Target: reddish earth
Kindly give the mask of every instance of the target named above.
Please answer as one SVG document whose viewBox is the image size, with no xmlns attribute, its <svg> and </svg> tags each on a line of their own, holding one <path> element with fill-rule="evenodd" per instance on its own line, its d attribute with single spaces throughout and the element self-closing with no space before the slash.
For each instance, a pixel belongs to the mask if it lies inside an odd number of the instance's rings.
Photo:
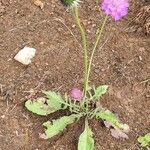
<svg viewBox="0 0 150 150">
<path fill-rule="evenodd" d="M 67 113 L 61 112 L 45 117 L 39 117 L 27 111 L 24 106 L 24 102 L 30 98 L 36 98 L 42 95 L 40 90 L 58 90 L 62 92 L 69 92 L 69 89 L 75 86 L 82 86 L 82 72 L 83 68 L 80 42 L 80 37 L 78 31 L 74 26 L 74 20 L 69 10 L 66 11 L 65 7 L 57 0 L 44 0 L 45 5 L 43 10 L 34 5 L 33 1 L 25 0 L 1 0 L 0 3 L 0 76 L 0 150 L 18 150 L 22 149 L 27 150 L 75 150 L 78 142 L 78 138 L 84 127 L 83 120 L 71 125 L 61 134 L 49 140 L 40 140 L 39 133 L 43 132 L 42 122 L 53 119 Z M 131 5 L 129 15 L 119 22 L 115 22 L 110 19 L 103 39 L 103 43 L 108 40 L 101 51 L 100 47 L 97 51 L 93 66 L 91 77 L 91 85 L 108 84 L 110 88 L 108 93 L 102 98 L 102 104 L 119 115 L 119 118 L 130 126 L 129 140 L 117 140 L 111 137 L 109 130 L 102 127 L 98 121 L 94 120 L 90 122 L 94 134 L 96 150 L 137 150 L 141 149 L 137 141 L 138 136 L 150 131 L 150 90 L 149 86 L 150 68 L 150 38 L 141 32 L 137 33 L 128 33 L 124 31 L 131 21 L 141 4 L 140 0 L 130 0 Z M 99 13 L 99 9 L 93 1 L 87 0 L 82 4 L 81 15 L 84 23 L 87 27 L 90 51 L 94 40 L 94 34 L 96 33 L 99 23 L 103 18 L 103 13 Z M 18 51 L 25 46 L 30 46 L 37 49 L 36 55 L 32 63 L 26 67 L 15 61 L 13 58 Z M 73 31 L 73 36 L 67 28 L 67 27 Z"/>
</svg>

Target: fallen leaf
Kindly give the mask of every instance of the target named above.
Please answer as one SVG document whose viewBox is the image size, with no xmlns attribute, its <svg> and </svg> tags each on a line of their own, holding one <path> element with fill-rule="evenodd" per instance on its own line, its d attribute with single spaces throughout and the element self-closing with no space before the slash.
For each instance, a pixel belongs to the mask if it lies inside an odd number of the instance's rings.
<svg viewBox="0 0 150 150">
<path fill-rule="evenodd" d="M 117 139 L 123 138 L 124 139 L 128 139 L 129 138 L 128 135 L 121 130 L 119 129 L 110 129 L 111 133 L 112 136 Z"/>
<path fill-rule="evenodd" d="M 34 0 L 34 4 L 42 9 L 44 8 L 44 3 L 42 1 L 38 0 Z"/>
<path fill-rule="evenodd" d="M 112 123 L 108 121 L 105 121 L 103 122 L 106 128 L 110 128 L 113 127 Z"/>
</svg>

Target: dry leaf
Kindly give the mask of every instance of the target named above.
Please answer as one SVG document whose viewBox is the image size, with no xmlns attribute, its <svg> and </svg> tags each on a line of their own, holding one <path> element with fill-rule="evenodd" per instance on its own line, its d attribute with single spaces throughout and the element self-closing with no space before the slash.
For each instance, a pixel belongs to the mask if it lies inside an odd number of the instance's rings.
<svg viewBox="0 0 150 150">
<path fill-rule="evenodd" d="M 118 139 L 122 138 L 123 139 L 128 139 L 128 136 L 129 135 L 125 134 L 129 132 L 129 128 L 125 129 L 121 129 L 123 130 L 114 127 L 113 126 L 113 124 L 112 123 L 108 121 L 104 121 L 105 128 L 106 126 L 109 130 L 110 129 L 111 133 L 111 134 L 114 138 Z M 114 128 L 112 129 L 111 130 L 112 127 Z"/>
<path fill-rule="evenodd" d="M 34 4 L 42 9 L 44 8 L 44 3 L 42 1 L 38 0 L 34 0 Z"/>
<path fill-rule="evenodd" d="M 111 133 L 111 134 L 114 138 L 118 139 L 122 138 L 123 139 L 128 139 L 129 138 L 127 134 L 125 134 L 122 130 L 118 129 L 110 129 Z"/>
<path fill-rule="evenodd" d="M 103 122 L 106 128 L 110 128 L 114 126 L 113 125 L 112 123 L 108 121 L 105 121 Z"/>
</svg>

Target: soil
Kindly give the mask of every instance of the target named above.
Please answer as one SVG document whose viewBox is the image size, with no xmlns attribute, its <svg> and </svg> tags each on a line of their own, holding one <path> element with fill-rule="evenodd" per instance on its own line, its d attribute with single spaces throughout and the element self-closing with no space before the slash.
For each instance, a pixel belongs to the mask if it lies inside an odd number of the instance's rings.
<svg viewBox="0 0 150 150">
<path fill-rule="evenodd" d="M 41 90 L 50 90 L 61 91 L 61 93 L 69 92 L 72 87 L 82 87 L 83 78 L 82 73 L 83 68 L 82 53 L 80 42 L 80 36 L 75 26 L 74 19 L 70 11 L 65 8 L 59 0 L 43 0 L 45 5 L 42 10 L 38 7 L 34 5 L 33 1 L 25 0 L 1 0 L 0 3 L 0 89 L 0 150 L 54 150 L 76 150 L 78 139 L 84 127 L 84 120 L 81 120 L 76 123 L 69 125 L 63 133 L 49 140 L 43 140 L 39 138 L 39 133 L 43 132 L 42 122 L 57 118 L 68 112 L 58 112 L 46 117 L 40 117 L 28 112 L 24 106 L 24 102 L 28 99 L 34 99 L 42 95 Z M 137 137 L 150 131 L 150 90 L 149 86 L 150 68 L 150 38 L 141 32 L 137 33 L 128 33 L 124 30 L 132 20 L 138 8 L 143 5 L 141 0 L 130 0 L 130 11 L 128 16 L 118 22 L 109 19 L 103 39 L 101 43 L 106 43 L 100 45 L 96 53 L 90 80 L 91 85 L 96 85 L 105 84 L 109 85 L 109 92 L 102 98 L 101 103 L 106 107 L 117 114 L 123 123 L 127 123 L 130 127 L 129 140 L 117 140 L 112 137 L 109 130 L 101 126 L 100 122 L 93 120 L 90 121 L 95 140 L 95 146 L 97 150 L 137 150 L 141 149 L 137 141 Z M 99 23 L 104 19 L 104 14 L 100 12 L 94 1 L 86 0 L 81 5 L 81 16 L 84 24 L 87 28 L 89 44 L 90 51 L 95 38 L 94 35 L 98 29 Z M 13 59 L 16 53 L 25 46 L 35 47 L 38 50 L 35 57 L 29 66 L 25 66 L 21 64 Z M 103 49 L 100 49 L 101 45 L 103 45 Z"/>
</svg>

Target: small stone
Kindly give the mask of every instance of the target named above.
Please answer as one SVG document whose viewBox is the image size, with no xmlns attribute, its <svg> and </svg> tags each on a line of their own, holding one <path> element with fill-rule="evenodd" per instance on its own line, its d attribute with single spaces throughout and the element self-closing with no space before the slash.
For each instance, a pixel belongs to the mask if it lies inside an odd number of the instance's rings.
<svg viewBox="0 0 150 150">
<path fill-rule="evenodd" d="M 146 94 L 145 96 L 146 98 L 150 98 L 150 94 Z"/>
<path fill-rule="evenodd" d="M 40 45 L 44 45 L 44 44 L 43 40 L 41 43 L 40 41 Z"/>
<path fill-rule="evenodd" d="M 25 65 L 29 65 L 31 63 L 31 59 L 35 56 L 36 49 L 28 47 L 25 47 L 19 51 L 14 58 L 15 60 Z"/>
<path fill-rule="evenodd" d="M 139 60 L 142 61 L 142 57 L 140 56 L 139 55 Z"/>
<path fill-rule="evenodd" d="M 1 118 L 4 119 L 5 117 L 5 115 L 2 115 Z"/>
<path fill-rule="evenodd" d="M 73 23 L 72 28 L 75 28 L 77 26 L 74 24 Z"/>
<path fill-rule="evenodd" d="M 100 73 L 100 69 L 95 69 L 94 72 L 98 74 Z"/>
<path fill-rule="evenodd" d="M 86 30 L 88 31 L 86 32 L 91 33 L 91 30 L 89 29 Z"/>
<path fill-rule="evenodd" d="M 96 24 L 92 24 L 92 27 L 96 27 Z"/>
</svg>

